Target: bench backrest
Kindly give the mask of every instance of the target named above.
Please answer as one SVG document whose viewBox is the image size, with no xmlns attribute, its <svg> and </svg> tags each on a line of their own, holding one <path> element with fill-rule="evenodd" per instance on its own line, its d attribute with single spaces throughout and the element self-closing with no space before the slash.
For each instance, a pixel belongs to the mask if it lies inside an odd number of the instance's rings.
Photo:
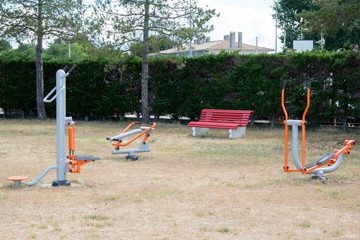
<svg viewBox="0 0 360 240">
<path fill-rule="evenodd" d="M 231 123 L 238 123 L 240 127 L 241 126 L 247 126 L 251 115 L 255 111 L 245 110 L 229 110 L 209 109 L 203 109 L 201 113 L 200 120 L 200 122 L 210 122 Z"/>
</svg>

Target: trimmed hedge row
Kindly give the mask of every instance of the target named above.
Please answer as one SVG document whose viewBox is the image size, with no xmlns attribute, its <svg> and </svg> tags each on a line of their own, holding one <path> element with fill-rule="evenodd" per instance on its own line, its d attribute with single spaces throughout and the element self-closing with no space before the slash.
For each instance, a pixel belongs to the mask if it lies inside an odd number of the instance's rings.
<svg viewBox="0 0 360 240">
<path fill-rule="evenodd" d="M 170 115 L 174 119 L 181 117 L 198 118 L 203 108 L 233 109 L 245 109 L 254 110 L 257 119 L 281 120 L 283 115 L 280 103 L 282 81 L 287 79 L 286 104 L 290 118 L 301 118 L 306 104 L 306 85 L 309 78 L 313 78 L 309 116 L 308 120 L 314 126 L 337 119 L 343 121 L 350 117 L 360 117 L 360 53 L 352 51 L 346 52 L 328 52 L 263 55 L 244 55 L 224 53 L 191 58 L 173 57 L 150 57 L 149 76 L 149 100 L 152 113 L 157 115 Z M 115 63 L 103 59 L 77 62 L 77 67 L 67 80 L 67 112 L 75 117 L 108 118 L 112 116 L 120 116 L 126 113 L 141 112 L 141 91 L 140 87 L 141 71 L 141 58 L 134 58 Z M 17 61 L 2 59 L 0 63 L 0 107 L 9 112 L 14 109 L 23 111 L 26 115 L 36 111 L 35 93 L 35 62 Z M 45 62 L 44 67 L 45 95 L 55 86 L 55 74 L 57 69 L 65 67 L 65 62 Z M 46 104 L 48 116 L 55 116 L 55 104 Z"/>
</svg>

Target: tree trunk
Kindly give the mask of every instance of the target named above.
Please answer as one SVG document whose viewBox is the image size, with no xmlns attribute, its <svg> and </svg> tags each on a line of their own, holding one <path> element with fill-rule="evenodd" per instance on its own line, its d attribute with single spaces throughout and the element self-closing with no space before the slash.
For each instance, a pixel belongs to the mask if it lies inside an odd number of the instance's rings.
<svg viewBox="0 0 360 240">
<path fill-rule="evenodd" d="M 141 87 L 141 91 L 142 111 L 142 122 L 147 123 L 149 123 L 149 118 L 148 97 L 148 49 L 149 27 L 149 3 L 147 0 L 145 3 L 145 8 L 144 29 L 143 36 L 144 46 L 145 44 L 144 49 L 142 60 L 142 70 Z"/>
<path fill-rule="evenodd" d="M 142 122 L 147 123 L 149 122 L 149 118 L 148 99 L 148 58 L 147 54 L 144 54 L 142 61 L 142 72 L 141 87 L 141 91 L 142 111 Z"/>
<path fill-rule="evenodd" d="M 36 99 L 37 105 L 38 119 L 42 120 L 46 120 L 46 115 L 45 108 L 43 100 L 44 96 L 44 91 L 43 70 L 42 49 L 43 42 L 42 27 L 42 2 L 43 1 L 39 0 L 38 15 L 38 32 L 39 30 L 37 37 L 36 58 Z"/>
<path fill-rule="evenodd" d="M 254 121 L 255 115 L 254 114 L 255 113 L 251 114 L 250 121 L 250 127 L 253 127 L 254 125 Z"/>
<path fill-rule="evenodd" d="M 138 110 L 136 113 L 136 121 L 140 121 L 140 114 Z"/>
<path fill-rule="evenodd" d="M 272 130 L 275 126 L 275 123 L 276 117 L 274 114 L 272 117 L 270 128 L 271 127 Z"/>
<path fill-rule="evenodd" d="M 348 127 L 347 124 L 347 119 L 345 119 L 347 118 L 343 119 L 342 131 L 345 132 L 346 132 Z"/>
<path fill-rule="evenodd" d="M 344 132 L 346 132 L 348 128 L 347 120 L 349 115 L 349 113 L 347 113 L 344 117 L 343 121 L 342 130 Z"/>
<path fill-rule="evenodd" d="M 159 122 L 160 116 L 159 114 L 155 113 L 154 117 L 154 121 L 157 122 Z"/>
</svg>

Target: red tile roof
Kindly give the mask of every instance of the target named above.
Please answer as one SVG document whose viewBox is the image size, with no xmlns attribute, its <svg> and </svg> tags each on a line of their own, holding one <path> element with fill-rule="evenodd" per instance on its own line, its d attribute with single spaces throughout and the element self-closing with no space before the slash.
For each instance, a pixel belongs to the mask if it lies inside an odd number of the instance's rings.
<svg viewBox="0 0 360 240">
<path fill-rule="evenodd" d="M 255 52 L 256 50 L 256 46 L 242 43 L 242 48 L 237 48 L 238 44 L 239 43 L 235 42 L 235 48 L 230 48 L 230 40 L 217 40 L 219 41 L 204 42 L 206 43 L 198 44 L 192 44 L 192 47 L 193 51 L 217 51 L 222 50 L 235 51 L 239 50 L 246 51 L 251 51 Z M 178 49 L 176 48 L 168 49 L 160 52 L 160 54 L 170 54 L 184 52 L 188 52 L 189 50 L 189 45 L 184 45 L 183 48 Z M 270 52 L 275 50 L 273 49 L 263 47 L 258 46 L 258 51 L 261 52 Z"/>
</svg>

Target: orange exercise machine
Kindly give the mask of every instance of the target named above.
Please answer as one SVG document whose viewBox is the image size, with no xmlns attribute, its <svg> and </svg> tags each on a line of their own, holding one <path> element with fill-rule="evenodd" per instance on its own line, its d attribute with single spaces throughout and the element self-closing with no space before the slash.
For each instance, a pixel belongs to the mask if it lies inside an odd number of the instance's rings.
<svg viewBox="0 0 360 240">
<path fill-rule="evenodd" d="M 313 163 L 306 164 L 305 159 L 305 127 L 306 123 L 305 118 L 308 110 L 310 106 L 310 91 L 312 79 L 310 79 L 308 84 L 307 91 L 307 105 L 302 117 L 302 120 L 292 120 L 288 119 L 288 115 L 285 107 L 284 100 L 286 81 L 283 82 L 281 101 L 282 108 L 285 116 L 285 162 L 283 168 L 285 172 L 300 172 L 303 174 L 315 174 L 311 178 L 320 179 L 327 179 L 323 174 L 335 171 L 341 164 L 344 158 L 344 155 L 350 154 L 350 148 L 352 148 L 356 141 L 352 140 L 345 140 L 345 145 L 342 149 L 338 150 L 334 150 L 334 153 L 328 153 L 318 159 Z M 297 169 L 290 169 L 288 162 L 288 129 L 290 125 L 292 128 L 292 153 L 293 161 Z M 298 157 L 298 127 L 301 127 L 302 131 L 302 156 L 301 163 Z"/>
<path fill-rule="evenodd" d="M 66 159 L 69 159 L 69 172 L 72 173 L 80 173 L 81 167 L 83 165 L 87 163 L 92 162 L 96 160 L 101 160 L 99 159 L 101 158 L 87 155 L 74 155 L 75 149 L 75 122 L 72 121 L 68 123 L 69 147 L 69 154 Z"/>
<path fill-rule="evenodd" d="M 132 122 L 118 135 L 109 138 L 105 138 L 110 141 L 111 141 L 113 146 L 115 146 L 115 150 L 112 151 L 112 154 L 128 154 L 126 158 L 131 160 L 134 161 L 138 159 L 138 157 L 133 153 L 140 152 L 148 152 L 151 150 L 150 149 L 146 143 L 146 142 L 150 136 L 150 134 L 156 125 L 156 123 L 152 123 L 152 126 L 148 127 L 144 127 L 142 126 L 138 129 L 137 129 L 127 132 L 129 128 L 136 124 L 140 124 L 140 122 Z M 128 145 L 143 135 L 144 135 L 144 137 L 140 144 L 138 148 L 134 149 L 126 149 L 120 150 L 120 147 L 124 147 Z M 134 137 L 129 141 L 125 143 L 123 142 L 123 138 L 127 137 L 128 136 L 134 135 L 136 134 L 138 135 Z"/>
</svg>

